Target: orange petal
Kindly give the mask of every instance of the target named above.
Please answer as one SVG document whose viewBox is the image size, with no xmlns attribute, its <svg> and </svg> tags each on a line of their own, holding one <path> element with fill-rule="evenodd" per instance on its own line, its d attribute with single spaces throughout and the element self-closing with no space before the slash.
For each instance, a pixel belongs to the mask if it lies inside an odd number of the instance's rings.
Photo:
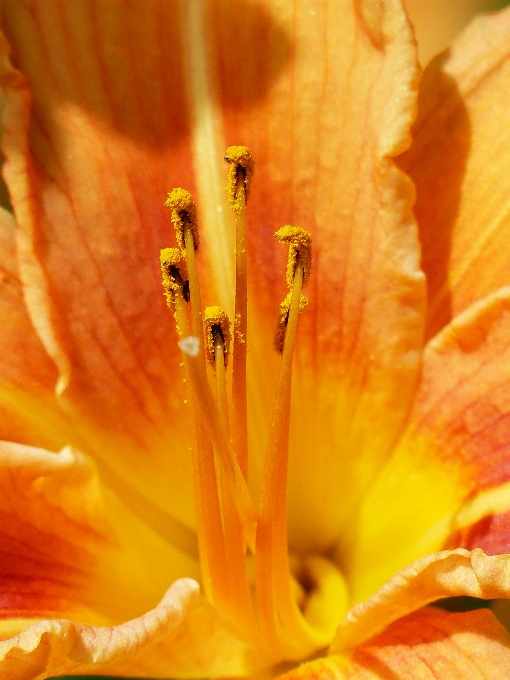
<svg viewBox="0 0 510 680">
<path fill-rule="evenodd" d="M 442 58 L 433 61 L 425 73 L 421 86 L 419 116 L 415 127 L 413 145 L 401 164 L 415 181 L 418 195 L 416 210 L 423 247 L 423 264 L 426 274 L 430 302 L 428 332 L 430 337 L 457 314 L 479 299 L 508 283 L 508 243 L 510 235 L 510 135 L 506 113 L 510 106 L 510 91 L 507 84 L 510 74 L 510 9 L 498 14 L 477 18 Z"/>
<path fill-rule="evenodd" d="M 0 208 L 0 251 L 2 255 L 0 274 L 0 366 L 0 438 L 26 443 L 58 448 L 65 443 L 65 433 L 69 429 L 55 398 L 54 389 L 57 379 L 57 372 L 35 332 L 25 308 L 15 255 L 14 237 L 16 225 L 13 217 L 6 211 Z"/>
<path fill-rule="evenodd" d="M 456 466 L 460 468 L 468 489 L 478 490 L 498 486 L 510 480 L 510 288 L 506 287 L 477 303 L 459 316 L 427 345 L 424 354 L 423 376 L 413 412 L 400 446 L 409 448 L 410 452 L 426 449 L 428 457 L 436 457 L 454 473 Z"/>
<path fill-rule="evenodd" d="M 359 495 L 387 454 L 406 413 L 415 384 L 422 337 L 423 279 L 418 267 L 418 247 L 411 209 L 412 191 L 407 178 L 397 170 L 392 158 L 406 148 L 415 105 L 417 70 L 415 48 L 409 26 L 399 2 L 314 2 L 295 1 L 285 4 L 262 2 L 263 16 L 229 12 L 230 3 L 217 3 L 201 35 L 214 68 L 208 85 L 224 113 L 219 123 L 226 145 L 243 142 L 251 149 L 256 164 L 247 207 L 251 324 L 248 333 L 253 421 L 250 431 L 255 450 L 252 472 L 259 481 L 272 406 L 278 361 L 272 346 L 278 300 L 285 298 L 285 252 L 271 245 L 273 232 L 288 222 L 312 232 L 314 263 L 305 293 L 311 301 L 300 319 L 294 380 L 289 492 L 290 542 L 297 550 L 324 550 L 334 541 Z M 196 170 L 198 188 L 212 186 L 213 174 L 204 157 Z M 246 107 L 247 93 L 258 97 L 256 106 Z M 192 79 L 199 116 L 198 78 Z"/>
<path fill-rule="evenodd" d="M 143 677 L 222 677 L 246 675 L 259 669 L 264 662 L 263 657 L 233 635 L 215 611 L 199 594 L 197 584 L 190 579 L 181 579 L 170 588 L 158 606 L 143 616 L 114 627 L 87 626 L 64 620 L 40 621 L 30 626 L 14 638 L 0 643 L 0 671 L 4 680 L 18 680 L 22 677 L 42 679 L 50 675 L 99 673 Z"/>
<path fill-rule="evenodd" d="M 304 664 L 296 671 L 280 676 L 286 680 L 386 680 L 407 680 L 411 678 L 440 678 L 444 680 L 506 680 L 510 672 L 510 638 L 507 632 L 488 610 L 480 610 L 467 613 L 454 614 L 431 608 L 414 613 L 395 623 L 382 633 L 360 647 L 347 657 L 335 655 Z"/>
<path fill-rule="evenodd" d="M 477 547 L 481 548 L 486 553 L 490 555 L 495 555 L 504 553 L 509 550 L 510 542 L 510 511 L 502 512 L 498 514 L 488 513 L 485 507 L 484 516 L 476 521 L 472 521 L 462 528 L 454 532 L 449 538 L 445 547 L 450 548 L 460 547 L 470 549 Z M 506 507 L 510 507 L 510 500 L 508 492 L 505 495 L 505 503 Z"/>
<path fill-rule="evenodd" d="M 24 75 L 9 66 L 6 42 L 2 42 L 2 81 L 7 95 L 2 149 L 6 155 L 5 174 L 18 222 L 21 270 L 29 311 L 44 345 L 60 371 L 59 398 L 70 416 L 81 423 L 81 448 L 86 448 L 125 481 L 116 488 L 121 493 L 128 482 L 187 526 L 193 525 L 192 492 L 187 421 L 173 318 L 164 304 L 158 261 L 160 247 L 169 245 L 169 226 L 163 203 L 167 190 L 177 183 L 190 183 L 186 152 L 186 118 L 182 114 L 182 85 L 175 3 L 102 4 L 99 9 L 85 2 L 71 5 L 52 2 L 5 3 L 3 20 L 15 61 Z M 161 481 L 172 479 L 172 493 Z"/>
<path fill-rule="evenodd" d="M 60 616 L 87 623 L 117 623 L 141 614 L 156 604 L 171 581 L 184 575 L 198 576 L 198 565 L 196 561 L 184 556 L 138 519 L 110 492 L 101 486 L 94 465 L 85 457 L 69 448 L 63 449 L 59 454 L 18 444 L 0 442 L 0 579 L 3 585 L 0 600 L 0 633 L 4 636 L 23 627 L 24 620 Z"/>
</svg>

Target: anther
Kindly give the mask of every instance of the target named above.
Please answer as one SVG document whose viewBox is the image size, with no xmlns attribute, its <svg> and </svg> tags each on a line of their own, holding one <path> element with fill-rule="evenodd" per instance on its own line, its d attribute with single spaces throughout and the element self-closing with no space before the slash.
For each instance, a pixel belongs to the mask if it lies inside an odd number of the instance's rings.
<svg viewBox="0 0 510 680">
<path fill-rule="evenodd" d="M 162 281 L 166 300 L 169 307 L 173 309 L 175 305 L 175 295 L 180 291 L 184 300 L 189 302 L 189 284 L 186 260 L 184 252 L 177 248 L 166 248 L 161 250 L 160 255 L 160 260 L 162 275 Z"/>
<path fill-rule="evenodd" d="M 190 231 L 193 238 L 194 251 L 198 250 L 199 242 L 196 213 L 196 208 L 190 192 L 181 188 L 175 188 L 169 193 L 164 205 L 171 210 L 171 219 L 176 231 L 176 237 L 178 245 L 181 250 L 185 250 L 185 233 L 187 227 Z"/>
<path fill-rule="evenodd" d="M 311 235 L 305 230 L 301 228 L 289 225 L 285 225 L 275 233 L 275 237 L 282 243 L 287 244 L 289 248 L 288 262 L 286 272 L 286 279 L 289 289 L 292 289 L 294 277 L 298 259 L 303 269 L 303 284 L 305 284 L 309 276 L 311 268 L 312 260 Z"/>
<path fill-rule="evenodd" d="M 249 186 L 253 170 L 253 160 L 250 152 L 248 148 L 244 146 L 231 146 L 226 151 L 224 158 L 229 164 L 228 178 L 226 188 L 228 200 L 231 208 L 234 212 L 239 213 L 244 209 L 244 204 L 249 196 Z M 242 186 L 243 191 L 239 191 Z"/>
<path fill-rule="evenodd" d="M 220 306 L 212 306 L 206 308 L 204 312 L 205 334 L 205 341 L 207 350 L 206 354 L 210 362 L 214 365 L 216 360 L 216 346 L 218 339 L 218 335 L 222 339 L 224 364 L 227 365 L 231 337 L 230 330 L 230 321 L 225 311 Z"/>
<path fill-rule="evenodd" d="M 279 307 L 276 329 L 274 340 L 274 345 L 276 349 L 280 354 L 283 353 L 285 336 L 288 321 L 292 298 L 292 291 L 289 291 L 286 297 Z M 308 298 L 301 294 L 300 296 L 299 311 L 300 315 L 308 303 Z"/>
</svg>

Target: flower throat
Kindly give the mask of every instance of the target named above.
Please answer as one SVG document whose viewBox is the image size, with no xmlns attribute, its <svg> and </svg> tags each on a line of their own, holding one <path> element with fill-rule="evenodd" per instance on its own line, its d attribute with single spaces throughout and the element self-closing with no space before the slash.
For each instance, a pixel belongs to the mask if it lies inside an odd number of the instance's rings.
<svg viewBox="0 0 510 680">
<path fill-rule="evenodd" d="M 166 300 L 174 315 L 190 393 L 196 444 L 193 448 L 193 471 L 199 550 L 205 592 L 208 598 L 235 626 L 246 639 L 269 650 L 276 659 L 300 659 L 327 644 L 341 615 L 346 594 L 343 577 L 330 562 L 320 557 L 309 558 L 305 573 L 299 573 L 303 566 L 293 570 L 299 580 L 292 575 L 287 546 L 287 476 L 293 355 L 299 316 L 308 302 L 301 291 L 311 272 L 311 237 L 304 229 L 287 225 L 276 232 L 275 237 L 289 249 L 286 279 L 289 291 L 278 311 L 275 346 L 282 357 L 275 404 L 265 458 L 260 498 L 257 509 L 248 491 L 247 360 L 247 290 L 246 211 L 254 162 L 247 147 L 235 146 L 227 149 L 225 156 L 228 166 L 227 197 L 235 219 L 235 313 L 233 325 L 221 306 L 208 307 L 202 312 L 196 257 L 199 244 L 196 208 L 190 193 L 179 188 L 173 190 L 166 201 L 176 233 L 177 247 L 162 249 L 160 258 Z M 318 589 L 308 603 L 309 617 L 303 603 L 307 595 L 297 580 L 317 586 L 318 581 L 327 586 Z M 232 367 L 231 388 L 227 384 L 227 366 L 230 361 Z M 255 560 L 254 586 L 247 568 Z"/>
</svg>

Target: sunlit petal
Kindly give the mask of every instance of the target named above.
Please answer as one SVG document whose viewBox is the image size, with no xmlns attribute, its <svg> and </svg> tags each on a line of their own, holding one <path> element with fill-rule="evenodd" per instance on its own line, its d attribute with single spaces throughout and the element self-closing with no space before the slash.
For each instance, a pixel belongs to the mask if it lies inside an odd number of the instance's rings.
<svg viewBox="0 0 510 680">
<path fill-rule="evenodd" d="M 510 182 L 508 169 L 510 162 L 510 135 L 505 113 L 510 105 L 508 82 L 510 71 L 510 48 L 508 38 L 510 23 L 510 9 L 497 14 L 477 18 L 455 43 L 449 52 L 431 63 L 424 76 L 420 92 L 420 108 L 412 147 L 404 159 L 403 166 L 410 174 L 417 186 L 416 214 L 419 222 L 423 249 L 423 264 L 426 274 L 430 302 L 428 332 L 431 336 L 457 314 L 479 299 L 508 283 L 508 264 L 507 257 L 510 228 Z"/>
<path fill-rule="evenodd" d="M 142 677 L 218 677 L 245 675 L 258 669 L 264 659 L 231 633 L 213 609 L 199 594 L 197 584 L 190 579 L 181 579 L 172 586 L 157 607 L 141 617 L 115 627 L 89 626 L 64 620 L 42 621 L 35 623 L 10 640 L 0 643 L 0 671 L 6 680 L 34 679 L 41 680 L 51 675 L 86 673 L 109 673 Z"/>
<path fill-rule="evenodd" d="M 374 595 L 366 601 L 354 606 L 339 626 L 331 648 L 332 652 L 339 651 L 359 645 L 385 629 L 388 625 L 428 604 L 445 597 L 456 596 L 468 596 L 486 599 L 509 597 L 510 555 L 486 556 L 480 548 L 469 552 L 463 549 L 457 549 L 433 554 L 423 557 L 399 572 Z"/>
</svg>

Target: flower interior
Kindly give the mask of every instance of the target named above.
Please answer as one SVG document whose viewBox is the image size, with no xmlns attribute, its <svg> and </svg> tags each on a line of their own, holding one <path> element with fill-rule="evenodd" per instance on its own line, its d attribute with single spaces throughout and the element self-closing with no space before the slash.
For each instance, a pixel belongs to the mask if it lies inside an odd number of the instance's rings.
<svg viewBox="0 0 510 680">
<path fill-rule="evenodd" d="M 224 159 L 229 163 L 227 192 L 235 223 L 235 316 L 233 324 L 220 306 L 207 307 L 202 315 L 200 287 L 196 259 L 199 243 L 196 209 L 190 193 L 179 188 L 173 190 L 166 200 L 176 232 L 177 247 L 161 250 L 161 264 L 166 300 L 174 314 L 189 392 L 196 445 L 193 450 L 193 470 L 199 546 L 204 588 L 208 598 L 247 639 L 268 650 L 278 659 L 296 660 L 305 658 L 329 642 L 340 619 L 347 610 L 348 597 L 345 579 L 333 562 L 320 554 L 303 558 L 289 555 L 287 537 L 287 479 L 293 356 L 300 316 L 308 302 L 302 291 L 310 275 L 312 258 L 311 237 L 303 228 L 287 225 L 276 232 L 275 237 L 289 249 L 286 279 L 289 290 L 276 315 L 275 350 L 281 354 L 280 370 L 265 458 L 260 496 L 257 505 L 248 490 L 247 355 L 250 339 L 247 332 L 247 287 L 246 214 L 253 164 L 249 150 L 241 145 L 228 148 Z"/>
</svg>

